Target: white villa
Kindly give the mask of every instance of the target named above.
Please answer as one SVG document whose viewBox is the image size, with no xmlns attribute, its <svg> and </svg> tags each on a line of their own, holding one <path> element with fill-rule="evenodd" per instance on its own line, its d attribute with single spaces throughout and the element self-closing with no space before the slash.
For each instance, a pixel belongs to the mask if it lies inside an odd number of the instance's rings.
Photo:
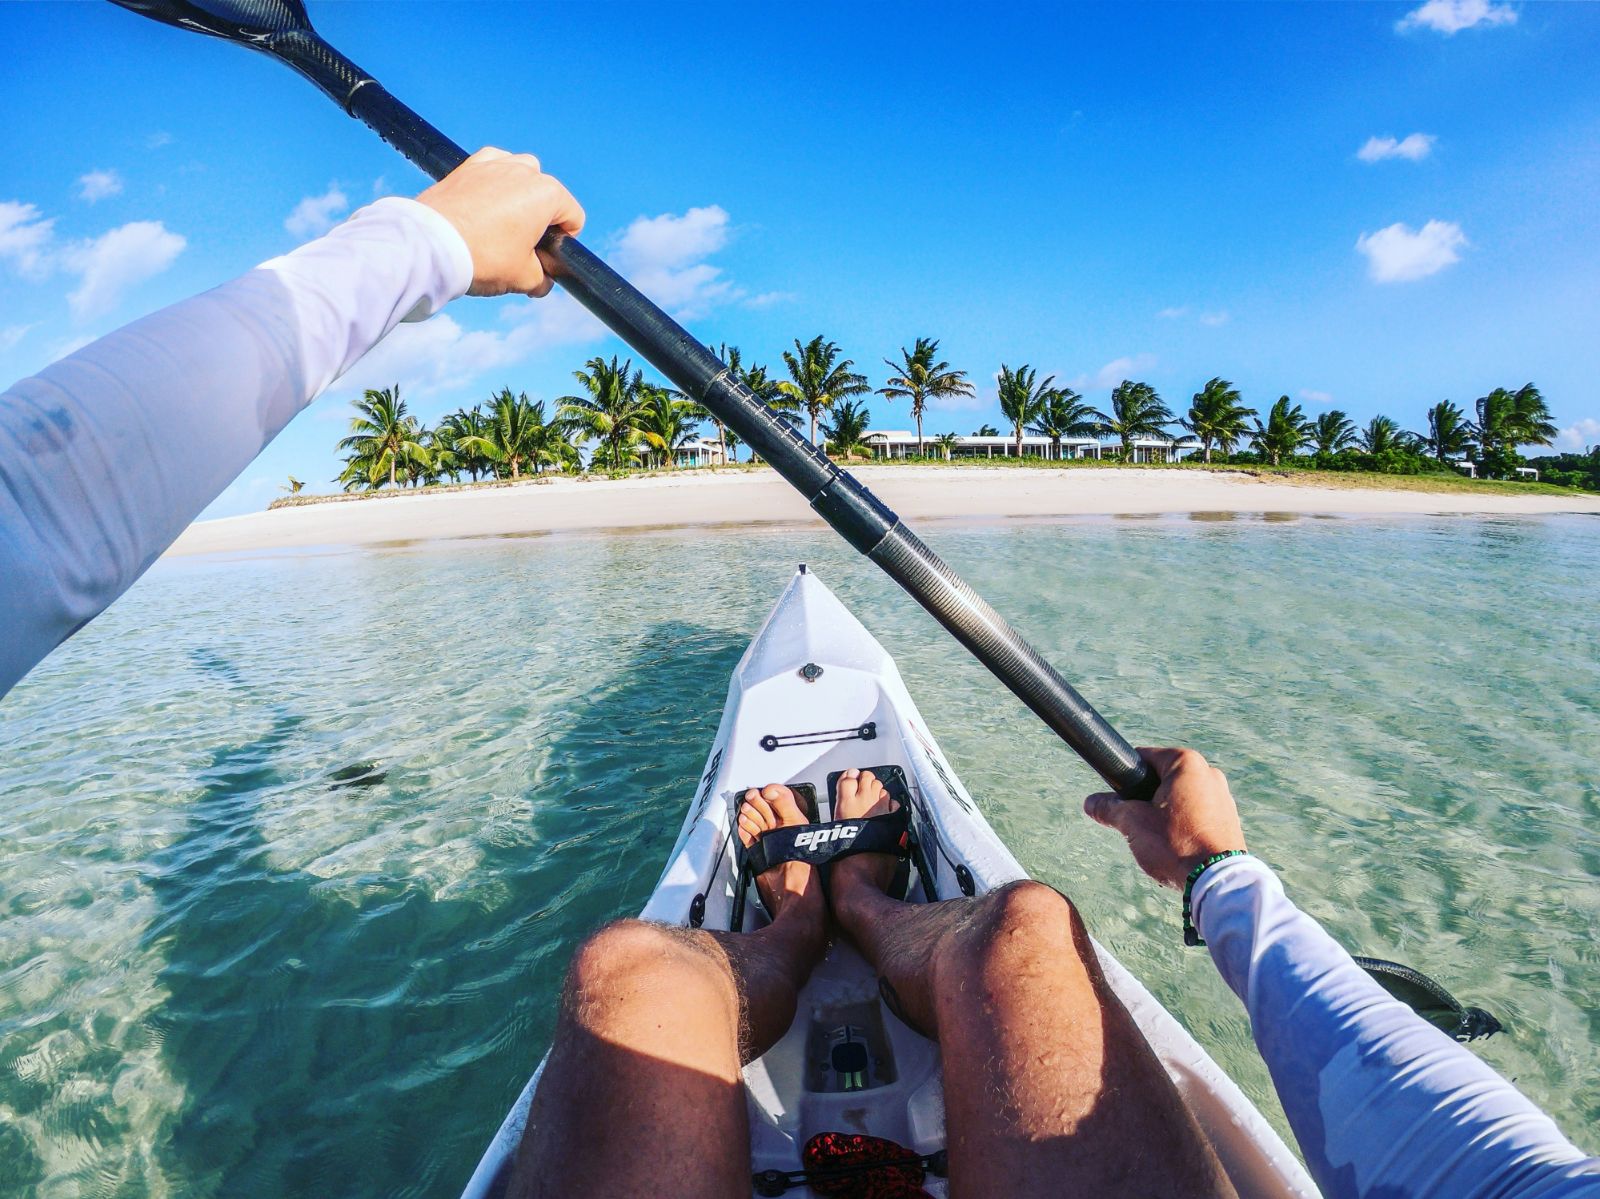
<svg viewBox="0 0 1600 1199">
<path fill-rule="evenodd" d="M 705 467 L 724 464 L 724 451 L 719 441 L 695 438 L 680 445 L 674 452 L 676 465 L 682 467 Z"/>
<path fill-rule="evenodd" d="M 1049 437 L 1025 434 L 1022 439 L 1022 455 L 1055 460 L 1098 459 L 1119 449 L 1120 445 L 1086 437 L 1060 439 L 1059 454 Z M 1139 463 L 1159 463 L 1177 461 L 1202 449 L 1198 439 L 1138 438 L 1132 442 L 1133 461 Z M 1016 457 L 1016 438 L 1010 435 L 987 436 L 957 436 L 946 452 L 947 457 Z M 862 439 L 881 458 L 905 458 L 917 454 L 917 438 L 914 432 L 898 430 L 868 431 Z M 943 449 L 935 437 L 924 435 L 925 452 L 935 456 Z"/>
</svg>

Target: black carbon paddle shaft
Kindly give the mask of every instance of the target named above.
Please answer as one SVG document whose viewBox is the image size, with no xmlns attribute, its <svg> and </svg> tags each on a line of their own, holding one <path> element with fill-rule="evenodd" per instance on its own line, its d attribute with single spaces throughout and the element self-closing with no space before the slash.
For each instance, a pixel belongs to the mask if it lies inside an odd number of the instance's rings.
<svg viewBox="0 0 1600 1199">
<path fill-rule="evenodd" d="M 548 271 L 590 311 L 684 393 L 702 404 L 803 494 L 816 512 L 833 528 L 895 580 L 1126 799 L 1149 799 L 1156 786 L 1155 774 L 1126 741 L 1035 649 L 865 487 L 840 468 L 754 396 L 713 353 L 576 239 L 553 229 L 539 243 Z M 333 50 L 296 54 L 290 62 L 433 178 L 442 178 L 467 158 L 466 152 Z"/>
</svg>

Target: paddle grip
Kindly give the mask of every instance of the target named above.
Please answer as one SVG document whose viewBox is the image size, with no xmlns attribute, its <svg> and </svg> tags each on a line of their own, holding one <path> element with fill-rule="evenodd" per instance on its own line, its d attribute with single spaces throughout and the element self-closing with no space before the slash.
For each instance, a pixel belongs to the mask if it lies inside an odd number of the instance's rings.
<svg viewBox="0 0 1600 1199">
<path fill-rule="evenodd" d="M 1125 799 L 1149 799 L 1157 784 L 1152 770 L 1096 710 L 989 605 L 869 491 L 763 403 L 714 354 L 576 239 L 552 228 L 538 244 L 546 268 L 580 303 L 687 395 L 699 401 L 807 498 L 814 510 L 859 551 L 869 557 L 942 624 Z M 468 157 L 465 151 L 355 67 L 339 57 L 339 76 L 331 85 L 316 78 L 303 61 L 293 64 L 430 176 L 441 179 Z M 355 86 L 340 91 L 355 76 Z"/>
</svg>

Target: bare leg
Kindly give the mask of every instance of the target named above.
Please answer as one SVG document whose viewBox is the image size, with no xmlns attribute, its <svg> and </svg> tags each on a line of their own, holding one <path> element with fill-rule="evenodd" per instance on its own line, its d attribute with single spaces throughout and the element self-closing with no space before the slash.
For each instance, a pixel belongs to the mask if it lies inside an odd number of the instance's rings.
<svg viewBox="0 0 1600 1199">
<path fill-rule="evenodd" d="M 883 893 L 892 864 L 884 855 L 858 855 L 833 866 L 832 908 L 839 923 L 890 986 L 907 1019 L 939 1040 L 943 1059 L 952 1196 L 1117 1195 L 1143 1199 L 1235 1195 L 1214 1154 L 1152 1050 L 1107 984 L 1079 916 L 1069 902 L 1049 887 L 1027 880 L 976 898 L 925 905 L 893 901 Z M 887 812 L 891 803 L 870 772 L 849 772 L 839 783 L 837 818 Z"/>
<path fill-rule="evenodd" d="M 751 1192 L 748 1126 L 740 1066 L 773 1045 L 793 1020 L 797 993 L 825 948 L 825 906 L 814 869 L 794 862 L 770 870 L 756 881 L 773 922 L 749 935 L 696 931 L 633 920 L 616 921 L 588 939 L 575 955 L 564 989 L 557 1031 L 515 1162 L 507 1196 L 639 1195 L 748 1197 Z M 806 821 L 788 788 L 771 786 L 748 794 L 740 815 L 740 837 L 748 843 L 763 829 Z"/>
</svg>

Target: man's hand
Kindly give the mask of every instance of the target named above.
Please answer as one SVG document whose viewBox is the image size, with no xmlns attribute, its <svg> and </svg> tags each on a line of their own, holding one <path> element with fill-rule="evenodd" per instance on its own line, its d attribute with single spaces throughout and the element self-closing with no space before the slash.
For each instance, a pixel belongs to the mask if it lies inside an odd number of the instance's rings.
<svg viewBox="0 0 1600 1199">
<path fill-rule="evenodd" d="M 1098 793 L 1087 797 L 1084 807 L 1089 817 L 1124 834 L 1139 866 L 1156 881 L 1175 889 L 1183 888 L 1188 873 L 1204 858 L 1228 850 L 1246 848 L 1236 806 L 1223 773 L 1209 765 L 1200 753 L 1189 749 L 1141 747 L 1138 752 L 1155 770 L 1162 781 L 1151 802 L 1121 800 L 1115 793 Z"/>
<path fill-rule="evenodd" d="M 531 155 L 516 155 L 494 148 L 483 148 L 416 198 L 444 216 L 459 232 L 470 250 L 474 271 L 471 296 L 496 296 L 515 292 L 537 297 L 546 295 L 552 288 L 534 247 L 552 225 L 574 235 L 580 231 L 586 218 L 583 209 L 561 183 L 541 172 L 539 161 Z"/>
</svg>

